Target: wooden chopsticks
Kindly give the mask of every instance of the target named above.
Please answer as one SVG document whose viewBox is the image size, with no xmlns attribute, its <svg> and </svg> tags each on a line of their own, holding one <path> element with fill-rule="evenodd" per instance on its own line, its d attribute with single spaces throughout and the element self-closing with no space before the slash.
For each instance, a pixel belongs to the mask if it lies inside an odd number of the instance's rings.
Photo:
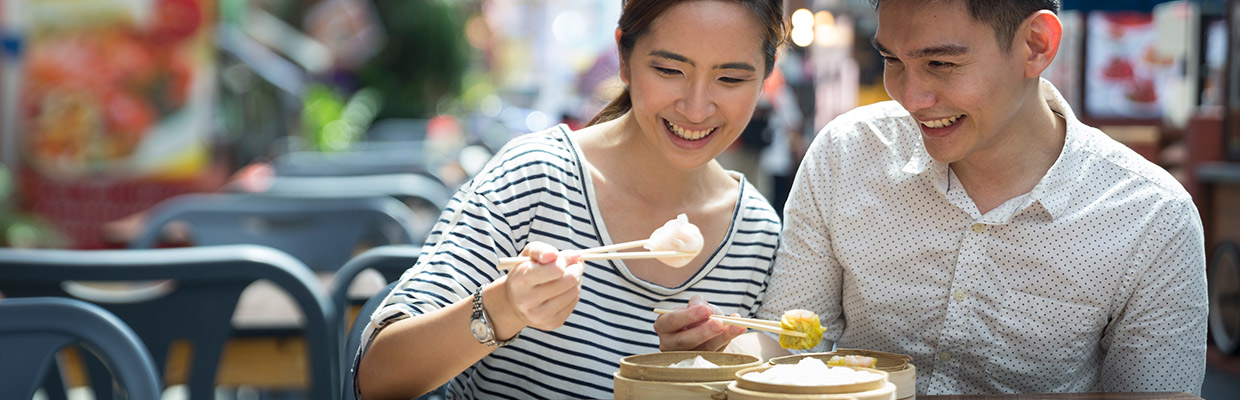
<svg viewBox="0 0 1240 400">
<path fill-rule="evenodd" d="M 736 317 L 720 315 L 711 315 L 710 318 L 732 325 L 753 329 L 776 333 L 783 335 L 799 337 L 809 337 L 806 333 L 793 330 L 783 329 L 778 321 Z M 666 314 L 674 310 L 662 309 L 655 308 L 653 311 L 658 314 Z"/>
</svg>

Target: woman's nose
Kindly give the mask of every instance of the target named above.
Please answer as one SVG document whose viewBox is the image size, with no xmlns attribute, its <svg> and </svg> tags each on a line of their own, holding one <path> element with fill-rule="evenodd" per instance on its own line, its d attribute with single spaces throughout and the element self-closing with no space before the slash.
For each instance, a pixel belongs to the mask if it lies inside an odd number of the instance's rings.
<svg viewBox="0 0 1240 400">
<path fill-rule="evenodd" d="M 715 113 L 716 107 L 712 97 L 708 89 L 705 84 L 693 84 L 688 88 L 688 92 L 676 103 L 678 112 L 685 116 L 691 122 L 702 122 Z"/>
</svg>

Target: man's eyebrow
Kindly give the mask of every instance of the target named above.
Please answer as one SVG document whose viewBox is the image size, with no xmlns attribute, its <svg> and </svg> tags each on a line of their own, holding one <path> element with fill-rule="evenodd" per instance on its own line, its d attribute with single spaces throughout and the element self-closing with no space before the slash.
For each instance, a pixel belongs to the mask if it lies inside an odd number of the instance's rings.
<svg viewBox="0 0 1240 400">
<path fill-rule="evenodd" d="M 942 56 L 956 56 L 970 53 L 968 47 L 956 44 L 946 44 L 944 45 L 934 46 L 915 50 L 908 53 L 909 58 L 918 58 Z M 878 41 L 877 37 L 873 37 L 871 41 L 872 46 L 881 53 L 894 55 L 894 53 L 887 49 Z"/>
<path fill-rule="evenodd" d="M 666 50 L 653 50 L 648 54 L 651 56 L 667 59 L 680 62 L 683 62 L 696 67 L 696 63 L 682 55 Z M 714 67 L 715 70 L 728 69 L 734 69 L 754 72 L 758 69 L 749 63 L 741 62 L 733 62 L 729 63 L 725 63 Z"/>
<path fill-rule="evenodd" d="M 882 53 L 891 54 L 891 52 L 884 47 L 878 40 L 876 36 L 871 38 L 871 43 L 874 48 L 879 52 Z"/>
</svg>

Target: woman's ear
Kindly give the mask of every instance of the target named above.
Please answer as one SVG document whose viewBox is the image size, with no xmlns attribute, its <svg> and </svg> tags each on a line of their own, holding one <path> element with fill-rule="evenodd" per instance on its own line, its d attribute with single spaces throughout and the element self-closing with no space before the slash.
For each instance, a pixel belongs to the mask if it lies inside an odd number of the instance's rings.
<svg viewBox="0 0 1240 400">
<path fill-rule="evenodd" d="M 1027 51 L 1027 57 L 1025 61 L 1025 78 L 1036 78 L 1048 67 L 1057 54 L 1063 33 L 1062 23 L 1054 13 L 1048 10 L 1041 10 L 1029 17 L 1020 33 L 1025 37 L 1023 41 L 1017 40 L 1015 45 L 1025 47 L 1021 50 Z"/>
<path fill-rule="evenodd" d="M 619 60 L 619 76 L 626 87 L 630 85 L 630 76 L 627 61 L 621 53 L 618 58 Z M 622 31 L 618 27 L 614 32 L 617 51 L 622 48 L 621 45 L 621 41 Z"/>
</svg>

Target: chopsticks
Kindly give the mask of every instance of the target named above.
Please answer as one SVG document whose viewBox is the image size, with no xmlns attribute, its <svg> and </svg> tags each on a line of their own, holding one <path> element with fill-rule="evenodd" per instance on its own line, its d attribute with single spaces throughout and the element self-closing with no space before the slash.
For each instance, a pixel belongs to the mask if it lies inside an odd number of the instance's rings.
<svg viewBox="0 0 1240 400">
<path fill-rule="evenodd" d="M 634 252 L 625 252 L 613 253 L 613 251 L 626 249 L 643 246 L 650 241 L 648 239 L 639 240 L 592 248 L 577 251 L 577 254 L 582 254 L 582 260 L 627 259 L 657 258 L 664 257 L 686 256 L 690 253 L 675 251 L 656 251 Z M 500 258 L 497 268 L 502 271 L 506 271 L 523 262 L 531 260 L 528 256 L 517 256 Z"/>
<path fill-rule="evenodd" d="M 718 320 L 727 324 L 776 333 L 783 335 L 799 337 L 809 337 L 806 333 L 793 330 L 783 329 L 779 322 L 767 320 L 735 317 L 720 315 L 711 315 L 710 318 Z M 674 310 L 662 309 L 655 308 L 653 311 L 658 314 L 666 314 Z"/>
<path fill-rule="evenodd" d="M 582 260 L 613 260 L 662 258 L 662 256 L 668 256 L 687 255 L 679 251 L 630 251 L 630 253 L 610 253 L 610 251 L 638 248 L 649 243 L 650 239 L 635 240 L 592 248 L 576 251 L 582 256 Z M 517 255 L 499 259 L 501 264 L 496 266 L 498 270 L 504 271 L 511 270 L 513 266 L 530 261 L 527 255 Z"/>
</svg>

